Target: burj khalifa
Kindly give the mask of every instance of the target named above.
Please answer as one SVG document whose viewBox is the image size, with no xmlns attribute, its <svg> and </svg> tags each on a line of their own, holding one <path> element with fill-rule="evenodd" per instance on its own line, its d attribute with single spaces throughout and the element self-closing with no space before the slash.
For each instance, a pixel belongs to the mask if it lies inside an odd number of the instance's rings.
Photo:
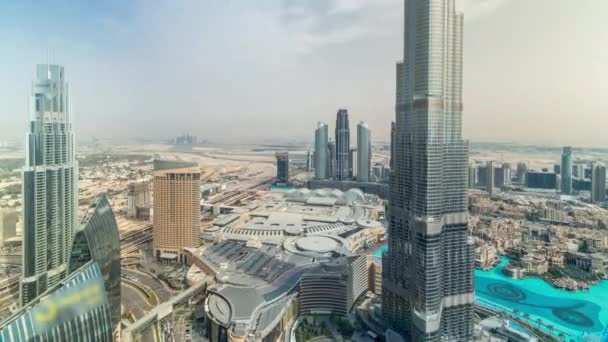
<svg viewBox="0 0 608 342">
<path fill-rule="evenodd" d="M 462 110 L 463 11 L 458 8 L 455 0 L 405 0 L 404 39 L 404 59 L 397 64 L 397 87 L 395 153 L 394 169 L 391 173 L 388 212 L 388 250 L 383 257 L 383 313 L 390 327 L 410 341 L 469 341 L 473 339 L 474 269 L 474 243 L 468 232 L 467 183 L 468 144 L 462 137 Z"/>
</svg>

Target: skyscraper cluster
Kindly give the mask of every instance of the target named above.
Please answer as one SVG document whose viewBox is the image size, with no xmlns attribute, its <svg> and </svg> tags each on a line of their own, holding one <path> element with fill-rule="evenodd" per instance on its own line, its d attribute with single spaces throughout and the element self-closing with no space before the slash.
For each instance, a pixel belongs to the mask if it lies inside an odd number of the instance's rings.
<svg viewBox="0 0 608 342">
<path fill-rule="evenodd" d="M 368 182 L 370 177 L 371 167 L 371 131 L 365 122 L 358 123 L 357 128 L 357 138 L 356 147 L 350 147 L 350 129 L 347 109 L 339 109 L 336 117 L 335 138 L 333 141 L 329 139 L 327 123 L 318 122 L 315 134 L 315 178 L 320 180 L 327 179 L 334 179 L 338 181 L 354 180 Z"/>
<path fill-rule="evenodd" d="M 600 163 L 592 163 L 589 169 L 584 163 L 573 164 L 572 157 L 572 148 L 568 146 L 563 148 L 563 152 L 561 158 L 561 194 L 572 195 L 575 190 L 590 190 L 590 203 L 602 203 L 606 202 L 606 166 Z"/>
<path fill-rule="evenodd" d="M 468 144 L 461 137 L 462 105 L 462 57 L 463 13 L 457 9 L 454 0 L 408 0 L 405 7 L 405 50 L 403 62 L 398 64 L 394 171 L 390 175 L 388 218 L 388 250 L 383 258 L 383 276 L 382 305 L 384 316 L 391 327 L 411 341 L 469 341 L 473 339 L 474 271 L 474 242 L 468 233 L 467 182 Z"/>
</svg>

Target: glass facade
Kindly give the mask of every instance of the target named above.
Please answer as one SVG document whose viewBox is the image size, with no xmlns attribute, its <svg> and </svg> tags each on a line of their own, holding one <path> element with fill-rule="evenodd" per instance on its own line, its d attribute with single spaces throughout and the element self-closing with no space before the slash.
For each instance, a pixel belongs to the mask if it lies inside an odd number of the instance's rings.
<svg viewBox="0 0 608 342">
<path fill-rule="evenodd" d="M 289 186 L 289 156 L 288 152 L 277 152 L 275 155 L 277 162 L 276 167 L 277 165 L 277 174 L 275 184 L 280 185 Z"/>
<path fill-rule="evenodd" d="M 602 203 L 606 202 L 606 166 L 600 163 L 596 163 L 592 165 L 591 171 L 592 169 L 591 180 L 592 184 L 591 189 L 591 201 L 594 203 Z"/>
<path fill-rule="evenodd" d="M 473 339 L 474 271 L 474 243 L 468 232 L 468 213 L 466 191 L 468 183 L 468 143 L 462 139 L 462 42 L 463 12 L 457 8 L 454 0 L 407 0 L 405 4 L 405 28 L 404 61 L 397 64 L 397 95 L 394 169 L 390 176 L 389 203 L 387 208 L 388 230 L 388 250 L 383 257 L 383 313 L 390 326 L 410 341 L 469 341 Z"/>
<path fill-rule="evenodd" d="M 337 161 L 336 145 L 334 141 L 329 141 L 328 144 L 328 158 L 327 162 L 328 168 L 328 178 L 333 179 L 335 179 L 336 173 L 336 159 Z"/>
<path fill-rule="evenodd" d="M 83 266 L 38 297 L 31 300 L 29 304 L 3 322 L 0 332 L 0 342 L 7 341 L 46 341 L 53 342 L 72 341 L 76 342 L 93 341 L 112 341 L 112 325 L 110 307 L 106 294 L 101 270 L 96 262 L 91 261 Z"/>
<path fill-rule="evenodd" d="M 560 169 L 561 173 L 561 192 L 564 194 L 572 194 L 572 147 L 564 147 L 561 159 L 561 165 Z"/>
<path fill-rule="evenodd" d="M 37 65 L 30 103 L 31 110 L 29 130 L 26 141 L 25 165 L 23 169 L 23 196 L 24 200 L 23 219 L 23 273 L 20 285 L 20 301 L 23 306 L 49 288 L 56 284 L 67 275 L 67 263 L 77 221 L 77 179 L 78 175 L 77 162 L 74 156 L 74 139 L 70 109 L 69 90 L 62 65 Z"/>
<path fill-rule="evenodd" d="M 111 309 L 113 326 L 120 324 L 121 288 L 120 241 L 117 223 L 106 194 L 99 194 L 89 208 L 79 228 L 76 233 L 70 257 L 69 267 L 70 273 L 75 272 L 85 264 L 91 261 L 98 262 Z"/>
<path fill-rule="evenodd" d="M 357 126 L 357 171 L 357 180 L 361 182 L 368 182 L 370 177 L 371 161 L 371 131 L 368 126 L 366 122 L 360 122 Z"/>
<path fill-rule="evenodd" d="M 396 122 L 392 120 L 391 125 L 391 131 L 390 150 L 391 151 L 390 155 L 389 168 L 390 166 L 391 170 L 394 168 L 395 150 L 395 142 L 396 126 Z"/>
<path fill-rule="evenodd" d="M 557 177 L 555 173 L 544 172 L 534 171 L 528 171 L 525 178 L 526 182 L 526 188 L 536 189 L 555 190 L 557 187 Z"/>
<path fill-rule="evenodd" d="M 336 167 L 335 176 L 337 180 L 347 180 L 350 176 L 349 163 L 350 145 L 350 133 L 348 116 L 348 112 L 344 109 L 340 109 L 337 114 L 335 131 L 336 153 Z"/>
<path fill-rule="evenodd" d="M 326 123 L 319 122 L 316 129 L 315 134 L 315 178 L 320 179 L 326 179 L 328 176 L 328 127 Z"/>
</svg>

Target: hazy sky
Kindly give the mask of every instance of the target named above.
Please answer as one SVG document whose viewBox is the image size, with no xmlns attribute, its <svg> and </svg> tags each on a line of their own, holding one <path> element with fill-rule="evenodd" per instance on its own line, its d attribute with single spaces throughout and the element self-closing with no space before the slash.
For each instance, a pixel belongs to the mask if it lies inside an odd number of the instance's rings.
<svg viewBox="0 0 608 342">
<path fill-rule="evenodd" d="M 64 65 L 70 82 L 78 136 L 114 139 L 167 137 L 185 132 L 216 141 L 251 141 L 257 139 L 312 139 L 316 122 L 323 119 L 333 130 L 337 108 L 348 108 L 353 127 L 361 119 L 369 122 L 374 139 L 388 139 L 390 122 L 394 118 L 395 62 L 402 58 L 402 34 L 403 0 L 143 0 L 79 1 L 3 0 L 0 5 L 0 138 L 23 138 L 26 128 L 29 92 L 35 63 L 45 62 L 47 48 L 52 50 L 52 61 Z M 470 140 L 608 146 L 608 0 L 465 0 L 464 133 Z"/>
</svg>

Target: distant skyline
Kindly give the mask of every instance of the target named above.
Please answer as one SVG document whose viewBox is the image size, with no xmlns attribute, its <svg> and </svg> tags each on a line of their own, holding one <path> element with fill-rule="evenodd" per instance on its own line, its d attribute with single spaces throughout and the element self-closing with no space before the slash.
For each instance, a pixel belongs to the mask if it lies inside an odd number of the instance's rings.
<svg viewBox="0 0 608 342">
<path fill-rule="evenodd" d="M 47 49 L 51 51 L 51 62 L 64 65 L 71 88 L 76 135 L 80 141 L 93 137 L 121 141 L 138 138 L 162 139 L 187 132 L 207 140 L 221 142 L 261 141 L 265 139 L 312 141 L 317 120 L 333 123 L 337 109 L 347 108 L 352 121 L 368 121 L 374 140 L 389 141 L 390 123 L 395 118 L 395 63 L 402 55 L 403 0 L 180 0 L 87 2 L 72 0 L 42 1 L 26 0 L 4 2 L 0 7 L 0 69 L 4 78 L 0 84 L 0 140 L 23 138 L 27 130 L 28 100 L 36 63 L 46 63 Z M 473 141 L 511 141 L 516 143 L 608 147 L 608 103 L 604 99 L 608 84 L 608 42 L 607 2 L 602 0 L 534 0 L 465 0 L 464 128 L 464 137 Z"/>
</svg>

